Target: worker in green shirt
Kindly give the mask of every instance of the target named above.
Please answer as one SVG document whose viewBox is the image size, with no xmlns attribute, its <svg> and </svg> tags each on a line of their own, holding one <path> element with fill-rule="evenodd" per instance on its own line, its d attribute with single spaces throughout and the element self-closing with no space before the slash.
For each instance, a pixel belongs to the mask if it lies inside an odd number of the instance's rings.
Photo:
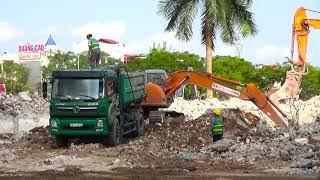
<svg viewBox="0 0 320 180">
<path fill-rule="evenodd" d="M 214 116 L 211 123 L 211 130 L 213 139 L 213 143 L 214 142 L 221 140 L 223 137 L 224 129 L 224 125 L 223 118 L 221 116 L 222 112 L 221 109 L 214 109 Z"/>
<path fill-rule="evenodd" d="M 91 68 L 94 69 L 99 67 L 101 53 L 99 43 L 96 39 L 92 37 L 92 34 L 88 34 L 87 36 L 88 42 L 88 46 L 89 48 L 88 53 L 88 57 Z"/>
</svg>

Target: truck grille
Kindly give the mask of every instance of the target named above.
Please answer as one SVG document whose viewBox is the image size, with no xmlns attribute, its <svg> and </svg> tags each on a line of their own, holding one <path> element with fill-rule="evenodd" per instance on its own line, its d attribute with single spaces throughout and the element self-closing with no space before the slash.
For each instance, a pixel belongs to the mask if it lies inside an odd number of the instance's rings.
<svg viewBox="0 0 320 180">
<path fill-rule="evenodd" d="M 94 129 L 94 126 L 92 125 L 85 125 L 82 127 L 71 127 L 68 125 L 66 125 L 62 128 L 65 130 L 75 130 L 82 131 L 80 130 L 84 131 L 87 130 Z"/>
<path fill-rule="evenodd" d="M 76 106 L 72 107 L 57 107 L 58 111 L 67 115 L 74 115 L 78 114 L 85 115 L 95 115 L 97 112 L 97 108 L 96 106 L 92 107 L 80 107 Z"/>
</svg>

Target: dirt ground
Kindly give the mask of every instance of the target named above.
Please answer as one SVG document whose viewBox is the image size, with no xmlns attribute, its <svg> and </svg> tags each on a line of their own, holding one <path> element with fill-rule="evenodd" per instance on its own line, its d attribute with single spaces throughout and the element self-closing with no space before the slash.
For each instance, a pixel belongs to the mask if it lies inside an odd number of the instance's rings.
<svg viewBox="0 0 320 180">
<path fill-rule="evenodd" d="M 264 158 L 258 159 L 253 162 L 240 161 L 231 161 L 221 158 L 221 154 L 224 150 L 212 153 L 204 152 L 206 147 L 213 145 L 209 131 L 211 116 L 206 115 L 194 121 L 185 122 L 184 116 L 170 119 L 167 123 L 159 127 L 147 126 L 144 136 L 136 139 L 123 139 L 123 144 L 116 147 L 106 147 L 97 143 L 88 143 L 72 144 L 67 148 L 57 148 L 54 143 L 54 139 L 48 135 L 48 128 L 40 127 L 36 128 L 25 134 L 10 134 L 0 135 L 0 179 L 6 179 L 10 177 L 15 180 L 24 177 L 50 179 L 53 177 L 60 179 L 68 178 L 69 179 L 97 179 L 101 178 L 108 179 L 222 179 L 288 179 L 291 174 L 290 179 L 317 179 L 317 174 L 299 168 L 295 174 L 288 170 L 289 162 L 282 159 L 274 159 Z M 250 128 L 235 122 L 226 120 L 226 129 L 225 138 L 237 136 L 240 142 L 245 142 Z M 253 121 L 255 121 L 255 117 L 252 117 Z"/>
</svg>

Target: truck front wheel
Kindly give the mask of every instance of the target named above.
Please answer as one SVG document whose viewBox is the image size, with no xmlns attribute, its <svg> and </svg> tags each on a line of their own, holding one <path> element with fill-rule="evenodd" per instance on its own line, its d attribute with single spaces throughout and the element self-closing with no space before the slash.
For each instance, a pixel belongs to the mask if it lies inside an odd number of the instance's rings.
<svg viewBox="0 0 320 180">
<path fill-rule="evenodd" d="M 121 128 L 118 120 L 116 120 L 111 124 L 108 137 L 106 140 L 108 141 L 103 143 L 109 146 L 116 146 L 120 144 L 121 140 Z"/>
<path fill-rule="evenodd" d="M 63 147 L 67 147 L 68 145 L 68 138 L 64 136 L 58 136 L 55 138 L 56 144 L 56 145 L 58 148 Z"/>
</svg>

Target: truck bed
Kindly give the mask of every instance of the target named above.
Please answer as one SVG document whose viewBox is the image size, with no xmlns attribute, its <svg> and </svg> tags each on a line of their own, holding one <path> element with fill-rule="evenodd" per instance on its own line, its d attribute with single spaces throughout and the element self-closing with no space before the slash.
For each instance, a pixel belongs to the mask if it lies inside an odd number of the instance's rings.
<svg viewBox="0 0 320 180">
<path fill-rule="evenodd" d="M 119 75 L 120 89 L 120 104 L 122 107 L 126 107 L 133 103 L 141 103 L 144 99 L 146 97 L 145 86 L 146 88 L 145 72 L 137 72 L 129 73 L 123 72 Z"/>
</svg>

